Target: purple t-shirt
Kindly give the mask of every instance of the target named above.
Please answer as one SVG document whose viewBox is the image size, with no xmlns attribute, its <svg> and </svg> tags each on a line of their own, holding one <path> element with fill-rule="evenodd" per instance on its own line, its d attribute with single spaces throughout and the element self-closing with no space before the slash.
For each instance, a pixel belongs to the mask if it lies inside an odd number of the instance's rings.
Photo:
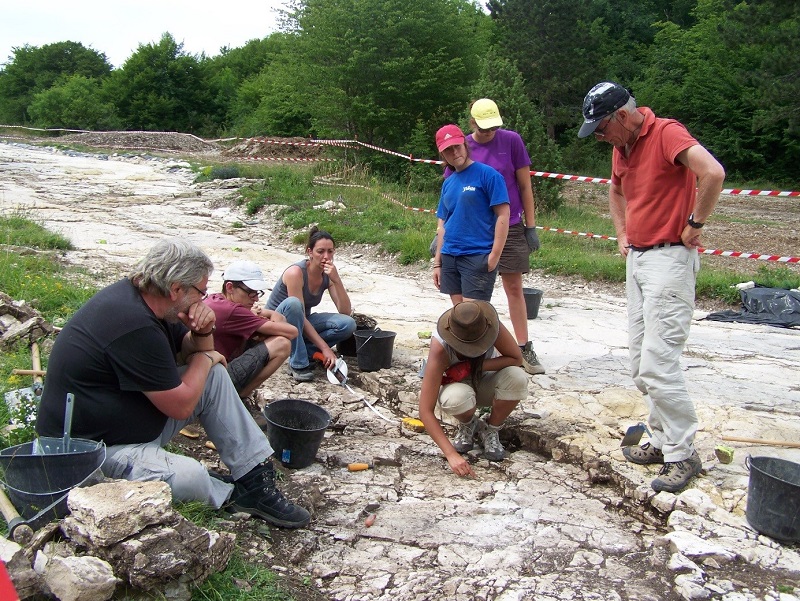
<svg viewBox="0 0 800 601">
<path fill-rule="evenodd" d="M 473 134 L 469 134 L 466 138 L 470 151 L 470 158 L 475 161 L 489 165 L 499 172 L 503 177 L 508 193 L 510 204 L 510 215 L 509 226 L 514 225 L 522 221 L 523 208 L 519 190 L 516 179 L 516 170 L 523 167 L 530 167 L 531 161 L 523 140 L 519 134 L 511 130 L 498 129 L 491 141 L 485 144 L 479 144 L 473 139 Z M 445 178 L 453 172 L 449 167 L 445 172 Z"/>
</svg>

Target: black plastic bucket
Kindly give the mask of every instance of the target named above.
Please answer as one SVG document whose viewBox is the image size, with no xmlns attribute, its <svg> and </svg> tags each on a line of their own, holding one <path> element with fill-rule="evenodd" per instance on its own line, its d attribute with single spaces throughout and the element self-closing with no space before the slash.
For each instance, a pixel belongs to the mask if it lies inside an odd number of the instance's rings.
<svg viewBox="0 0 800 601">
<path fill-rule="evenodd" d="M 61 438 L 40 437 L 38 441 L 30 442 L 6 448 L 0 451 L 0 477 L 11 501 L 24 519 L 29 520 L 47 507 L 51 519 L 59 519 L 68 513 L 67 495 L 72 488 L 102 481 L 103 477 L 100 469 L 106 457 L 105 443 L 83 439 L 69 439 L 66 450 Z M 37 454 L 32 454 L 37 444 Z"/>
<path fill-rule="evenodd" d="M 351 357 L 357 357 L 356 341 L 354 333 L 347 338 L 337 343 L 336 346 L 337 353 L 342 356 Z M 363 327 L 358 327 L 356 331 L 370 329 Z"/>
<path fill-rule="evenodd" d="M 523 294 L 524 296 L 527 314 L 527 319 L 535 319 L 538 315 L 539 306 L 543 295 L 543 291 L 535 288 L 523 288 Z"/>
<path fill-rule="evenodd" d="M 762 456 L 758 457 L 747 456 L 745 462 L 750 472 L 746 510 L 746 518 L 750 525 L 760 533 L 779 540 L 795 542 L 800 541 L 800 464 L 778 458 Z"/>
<path fill-rule="evenodd" d="M 267 422 L 267 436 L 276 456 L 284 466 L 295 469 L 303 468 L 312 464 L 331 419 L 329 413 L 321 407 L 311 402 L 298 399 L 280 399 L 267 404 L 262 410 Z"/>
<path fill-rule="evenodd" d="M 393 348 L 396 332 L 377 330 L 357 330 L 354 334 L 356 340 L 358 365 L 360 370 L 369 372 L 391 367 Z"/>
</svg>

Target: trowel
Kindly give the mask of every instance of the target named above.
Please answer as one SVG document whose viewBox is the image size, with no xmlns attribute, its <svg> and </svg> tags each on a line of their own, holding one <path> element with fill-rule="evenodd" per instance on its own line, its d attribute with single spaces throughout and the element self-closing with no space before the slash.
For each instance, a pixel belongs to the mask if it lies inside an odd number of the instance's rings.
<svg viewBox="0 0 800 601">
<path fill-rule="evenodd" d="M 327 378 L 332 384 L 345 386 L 344 387 L 355 396 L 360 396 L 366 406 L 382 419 L 390 423 L 395 423 L 395 421 L 382 415 L 363 395 L 359 395 L 347 384 L 348 366 L 343 357 L 338 357 L 331 368 L 327 369 Z M 324 362 L 324 358 L 321 352 L 317 352 L 311 357 Z"/>
<path fill-rule="evenodd" d="M 625 447 L 638 445 L 644 433 L 647 432 L 648 436 L 652 436 L 648 428 L 643 422 L 638 422 L 640 423 L 628 427 L 624 436 L 620 443 L 620 447 Z"/>
</svg>

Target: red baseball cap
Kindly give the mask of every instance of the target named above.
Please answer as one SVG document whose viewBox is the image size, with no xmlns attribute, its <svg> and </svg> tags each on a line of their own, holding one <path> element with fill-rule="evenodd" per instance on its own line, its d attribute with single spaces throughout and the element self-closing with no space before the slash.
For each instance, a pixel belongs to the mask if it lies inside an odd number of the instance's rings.
<svg viewBox="0 0 800 601">
<path fill-rule="evenodd" d="M 465 143 L 465 136 L 459 127 L 453 124 L 449 124 L 440 128 L 436 133 L 436 143 L 438 151 L 441 152 L 445 149 L 451 146 Z"/>
</svg>

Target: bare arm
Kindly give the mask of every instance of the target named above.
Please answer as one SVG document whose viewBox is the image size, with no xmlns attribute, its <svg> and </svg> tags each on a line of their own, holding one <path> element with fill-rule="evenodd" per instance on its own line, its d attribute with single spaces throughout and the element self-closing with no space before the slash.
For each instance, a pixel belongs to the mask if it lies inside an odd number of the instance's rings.
<svg viewBox="0 0 800 601">
<path fill-rule="evenodd" d="M 440 217 L 437 223 L 437 245 L 434 258 L 433 281 L 437 289 L 440 289 L 441 273 L 441 266 L 442 262 L 441 253 L 445 233 L 444 222 Z"/>
<path fill-rule="evenodd" d="M 288 323 L 283 315 L 275 311 L 264 309 L 260 309 L 257 315 L 264 318 L 264 322 L 257 328 L 256 333 L 264 337 L 277 336 L 281 336 L 292 340 L 297 337 L 298 331 L 293 325 Z"/>
<path fill-rule="evenodd" d="M 151 402 L 163 413 L 172 419 L 186 419 L 191 415 L 204 390 L 209 373 L 212 367 L 218 363 L 225 365 L 225 358 L 213 349 L 208 351 L 197 351 L 183 355 L 187 360 L 188 367 L 181 376 L 182 384 L 172 389 L 164 391 L 145 391 L 144 393 Z M 183 346 L 190 344 L 191 334 L 187 334 L 187 338 L 184 339 Z M 185 350 L 182 346 L 182 355 Z"/>
<path fill-rule="evenodd" d="M 483 366 L 484 371 L 498 371 L 506 367 L 522 365 L 522 353 L 513 336 L 503 324 L 500 325 L 498 336 L 494 346 L 500 354 L 499 356 L 485 360 Z"/>
<path fill-rule="evenodd" d="M 515 172 L 515 177 L 520 194 L 523 209 L 525 225 L 530 228 L 536 226 L 535 211 L 535 205 L 530 170 L 530 165 L 519 168 Z"/>
<path fill-rule="evenodd" d="M 469 464 L 456 450 L 445 433 L 434 413 L 443 375 L 448 366 L 449 360 L 447 352 L 438 340 L 432 338 L 419 398 L 419 414 L 427 432 L 443 453 L 453 471 L 460 476 L 470 475 L 474 477 L 474 472 Z"/>
<path fill-rule="evenodd" d="M 330 285 L 328 289 L 330 295 L 339 313 L 346 315 L 350 315 L 352 311 L 351 301 L 340 277 L 337 269 L 333 262 L 325 263 L 324 270 L 329 278 Z"/>
<path fill-rule="evenodd" d="M 493 271 L 498 265 L 502 251 L 506 241 L 508 233 L 510 213 L 510 206 L 507 202 L 502 204 L 492 207 L 497 219 L 495 225 L 493 246 L 489 256 L 489 271 Z"/>
<path fill-rule="evenodd" d="M 615 227 L 619 252 L 626 257 L 629 251 L 626 233 L 626 210 L 627 202 L 620 185 L 610 184 L 609 199 L 610 214 Z"/>
<path fill-rule="evenodd" d="M 702 146 L 697 144 L 679 153 L 677 157 L 677 161 L 689 168 L 697 177 L 697 195 L 694 210 L 694 221 L 702 223 L 710 216 L 716 206 L 725 176 L 724 167 Z M 693 228 L 687 224 L 682 231 L 681 238 L 687 247 L 696 248 L 700 246 L 700 237 L 702 230 Z"/>
</svg>

